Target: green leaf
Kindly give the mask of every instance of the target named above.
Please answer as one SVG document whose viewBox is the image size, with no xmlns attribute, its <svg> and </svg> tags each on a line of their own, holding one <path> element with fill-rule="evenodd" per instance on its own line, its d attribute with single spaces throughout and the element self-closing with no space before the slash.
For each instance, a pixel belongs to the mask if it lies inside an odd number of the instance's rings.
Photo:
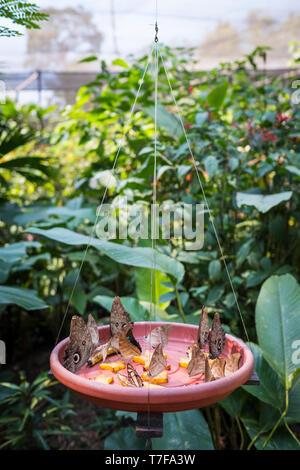
<svg viewBox="0 0 300 470">
<path fill-rule="evenodd" d="M 127 63 L 123 60 L 119 58 L 116 59 L 111 62 L 113 63 L 111 64 L 119 66 L 125 68 L 127 68 L 128 70 L 129 67 Z"/>
<path fill-rule="evenodd" d="M 78 63 L 84 63 L 98 60 L 98 57 L 96 56 L 91 56 L 87 57 L 79 61 Z"/>
<path fill-rule="evenodd" d="M 205 169 L 207 172 L 210 178 L 211 178 L 216 174 L 218 173 L 218 161 L 216 157 L 212 156 L 208 156 L 204 161 Z"/>
<path fill-rule="evenodd" d="M 33 247 L 38 248 L 42 245 L 38 242 L 18 242 L 7 246 L 0 248 L 0 259 L 6 262 L 13 263 L 27 256 L 26 251 L 27 248 Z"/>
<path fill-rule="evenodd" d="M 224 286 L 220 285 L 215 285 L 217 286 L 213 286 L 213 287 L 209 292 L 206 303 L 209 305 L 214 304 L 221 298 L 224 292 Z"/>
<path fill-rule="evenodd" d="M 36 296 L 36 291 L 27 289 L 7 286 L 0 286 L 0 305 L 15 304 L 27 310 L 34 310 L 48 308 L 48 305 L 44 303 L 41 299 Z"/>
<path fill-rule="evenodd" d="M 164 106 L 158 103 L 157 112 L 157 120 L 158 126 L 162 127 L 168 134 L 176 138 L 180 138 L 183 132 L 181 124 L 179 120 L 172 114 L 167 111 Z M 155 117 L 155 110 L 154 106 L 150 106 L 145 109 L 146 112 L 154 121 Z"/>
<path fill-rule="evenodd" d="M 203 126 L 208 117 L 208 112 L 200 112 L 202 113 L 197 113 L 195 117 L 195 122 L 197 126 Z"/>
<path fill-rule="evenodd" d="M 290 199 L 292 195 L 292 191 L 288 191 L 270 195 L 254 194 L 239 192 L 237 192 L 236 199 L 238 207 L 240 207 L 243 205 L 253 206 L 260 212 L 265 213 L 282 202 Z"/>
<path fill-rule="evenodd" d="M 226 411 L 229 415 L 235 418 L 239 418 L 242 412 L 242 407 L 243 409 L 244 404 L 247 400 L 247 394 L 240 389 L 237 389 L 231 394 L 227 397 L 219 402 L 219 403 Z"/>
<path fill-rule="evenodd" d="M 153 439 L 153 450 L 213 450 L 213 445 L 208 426 L 202 414 L 198 409 L 175 413 L 166 413 L 164 416 L 164 434 L 162 438 Z"/>
<path fill-rule="evenodd" d="M 258 298 L 256 306 L 256 326 L 259 343 L 264 356 L 274 370 L 276 371 L 286 388 L 290 388 L 290 377 L 297 370 L 297 365 L 293 359 L 293 344 L 300 339 L 300 287 L 296 280 L 289 274 L 281 276 L 271 276 L 262 286 Z"/>
<path fill-rule="evenodd" d="M 64 228 L 57 227 L 49 230 L 45 230 L 37 228 L 31 228 L 26 230 L 25 232 L 41 235 L 53 240 L 70 245 L 86 245 L 90 243 L 90 245 L 101 251 L 107 256 L 117 262 L 122 264 L 139 267 L 152 268 L 153 262 L 152 248 L 140 247 L 136 247 L 132 248 L 127 246 L 95 238 L 90 239 L 90 237 L 72 231 Z M 173 258 L 159 252 L 156 253 L 156 269 L 167 273 L 175 278 L 179 283 L 184 276 L 184 268 L 182 264 Z"/>
<path fill-rule="evenodd" d="M 279 377 L 276 372 L 272 369 L 266 360 L 264 359 L 261 348 L 257 345 L 251 342 L 248 346 L 249 346 L 253 354 L 255 361 L 255 370 L 257 373 L 261 383 L 257 386 L 242 386 L 246 391 L 260 400 L 276 408 L 283 408 L 285 399 L 284 394 L 284 388 L 280 381 Z"/>
<path fill-rule="evenodd" d="M 217 110 L 219 110 L 223 103 L 226 97 L 228 86 L 228 81 L 224 81 L 224 82 L 212 89 L 210 93 L 207 96 L 206 100 L 208 105 L 213 108 Z"/>
<path fill-rule="evenodd" d="M 151 300 L 161 308 L 164 310 L 169 306 L 170 302 L 168 301 L 159 301 L 160 297 L 164 294 L 169 292 L 173 292 L 175 288 L 166 287 L 162 282 L 170 282 L 170 278 L 166 274 L 161 271 L 154 270 L 153 275 L 151 270 L 143 268 L 136 268 L 135 273 L 136 287 L 138 299 L 141 301 L 151 302 Z M 152 297 L 151 294 L 151 277 L 152 279 Z"/>
<path fill-rule="evenodd" d="M 145 439 L 136 437 L 135 431 L 132 426 L 122 428 L 117 431 L 112 433 L 110 436 L 105 439 L 104 448 L 106 450 L 145 450 L 146 441 Z"/>
<path fill-rule="evenodd" d="M 218 260 L 214 260 L 210 262 L 208 268 L 209 277 L 211 281 L 217 281 L 221 276 L 221 262 Z"/>
<path fill-rule="evenodd" d="M 80 284 L 80 278 L 79 278 L 75 288 L 72 296 L 71 303 L 80 314 L 83 315 L 85 311 L 87 303 L 87 296 L 83 288 Z M 76 281 L 78 273 L 78 270 L 71 270 L 64 279 L 62 288 L 65 294 L 70 298 L 70 296 Z"/>
</svg>

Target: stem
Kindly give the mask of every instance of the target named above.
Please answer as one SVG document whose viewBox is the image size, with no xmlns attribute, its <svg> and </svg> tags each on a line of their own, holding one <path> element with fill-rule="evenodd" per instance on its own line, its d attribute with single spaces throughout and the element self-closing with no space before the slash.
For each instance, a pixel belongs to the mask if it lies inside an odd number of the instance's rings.
<svg viewBox="0 0 300 470">
<path fill-rule="evenodd" d="M 286 405 L 285 409 L 278 420 L 268 437 L 264 443 L 262 449 L 265 449 L 266 446 L 274 434 L 279 425 L 286 415 L 288 410 L 288 391 L 286 388 Z"/>
<path fill-rule="evenodd" d="M 236 418 L 236 419 L 238 426 L 241 438 L 240 446 L 240 450 L 243 450 L 245 440 L 244 439 L 244 435 L 243 431 L 239 418 Z"/>
<path fill-rule="evenodd" d="M 285 419 L 284 422 L 284 423 L 288 431 L 291 435 L 295 441 L 296 441 L 300 448 L 300 442 L 297 438 L 296 436 L 290 428 L 287 422 L 286 421 Z"/>
<path fill-rule="evenodd" d="M 181 316 L 184 323 L 186 323 L 186 320 L 184 312 L 182 306 L 179 293 L 177 287 L 175 286 L 176 297 L 177 301 L 178 308 Z"/>
<path fill-rule="evenodd" d="M 247 450 L 250 450 L 251 448 L 255 443 L 260 436 L 262 433 L 263 435 L 263 431 L 259 431 L 257 435 L 253 438 L 249 445 L 248 444 Z"/>
</svg>

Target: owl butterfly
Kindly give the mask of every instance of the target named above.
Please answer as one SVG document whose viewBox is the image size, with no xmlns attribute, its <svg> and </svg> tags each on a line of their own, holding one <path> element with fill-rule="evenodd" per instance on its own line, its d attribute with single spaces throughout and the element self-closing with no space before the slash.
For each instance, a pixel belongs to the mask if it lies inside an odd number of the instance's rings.
<svg viewBox="0 0 300 470">
<path fill-rule="evenodd" d="M 224 347 L 225 343 L 225 332 L 222 327 L 221 325 L 220 318 L 218 313 L 215 313 L 209 338 L 209 347 L 210 357 L 213 359 L 218 358 L 221 353 Z"/>
<path fill-rule="evenodd" d="M 71 320 L 69 342 L 68 342 L 65 350 L 64 367 L 72 372 L 77 372 L 88 360 L 99 342 L 99 338 L 98 329 L 95 321 L 91 315 L 89 315 L 87 325 L 81 316 L 74 315 Z"/>
<path fill-rule="evenodd" d="M 163 356 L 163 352 L 162 345 L 158 344 L 153 352 L 149 366 L 149 370 L 148 375 L 150 377 L 154 377 L 161 373 L 167 366 L 167 361 L 165 357 Z"/>
<path fill-rule="evenodd" d="M 224 374 L 225 362 L 226 362 L 225 358 L 216 358 L 210 362 L 210 365 L 211 371 L 215 379 L 218 379 L 224 377 L 225 373 Z"/>
<path fill-rule="evenodd" d="M 123 306 L 119 297 L 115 297 L 112 306 L 110 317 L 110 329 L 112 337 L 117 334 L 122 332 L 122 328 L 126 325 L 130 323 L 133 325 L 131 321 L 129 313 L 126 312 Z M 128 335 L 127 335 L 129 342 L 139 349 L 138 355 L 142 353 L 142 349 L 138 342 L 134 337 L 132 332 L 132 328 L 128 331 Z"/>
<path fill-rule="evenodd" d="M 208 317 L 208 312 L 206 307 L 204 306 L 201 313 L 200 317 L 198 333 L 198 342 L 200 349 L 204 348 L 208 340 L 209 336 L 209 331 L 210 327 Z"/>
<path fill-rule="evenodd" d="M 128 339 L 128 333 L 132 332 L 130 330 L 127 332 L 122 332 L 119 334 L 118 345 L 118 349 L 122 356 L 126 359 L 130 359 L 134 357 L 135 356 L 140 355 L 141 351 L 141 350 Z"/>
<path fill-rule="evenodd" d="M 131 364 L 127 363 L 127 377 L 122 374 L 117 374 L 118 377 L 121 383 L 126 386 L 133 387 L 143 387 L 143 383 L 142 379 Z"/>
<path fill-rule="evenodd" d="M 239 366 L 239 361 L 241 356 L 240 353 L 237 352 L 227 356 L 225 366 L 225 376 L 227 376 L 233 373 L 238 370 Z"/>
<path fill-rule="evenodd" d="M 215 380 L 215 378 L 213 374 L 209 365 L 209 361 L 207 357 L 205 359 L 205 382 L 210 382 Z"/>
<path fill-rule="evenodd" d="M 190 358 L 191 356 L 188 366 L 187 371 L 189 375 L 190 376 L 194 376 L 205 372 L 205 355 L 200 349 L 198 345 L 199 344 L 194 344 L 189 350 Z"/>
<path fill-rule="evenodd" d="M 169 331 L 172 326 L 173 325 L 168 324 L 167 325 L 163 325 L 156 328 L 152 330 L 151 331 L 146 337 L 145 335 L 145 341 L 149 343 L 153 348 L 156 348 L 161 342 L 162 347 L 166 346 L 168 343 L 168 339 Z"/>
</svg>

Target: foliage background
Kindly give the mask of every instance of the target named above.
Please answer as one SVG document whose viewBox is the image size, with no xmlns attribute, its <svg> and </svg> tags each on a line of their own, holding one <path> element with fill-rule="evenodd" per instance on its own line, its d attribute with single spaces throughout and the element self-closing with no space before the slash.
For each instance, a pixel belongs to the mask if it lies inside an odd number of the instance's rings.
<svg viewBox="0 0 300 470">
<path fill-rule="evenodd" d="M 174 428 L 174 439 L 165 438 L 153 440 L 154 449 L 272 448 L 294 449 L 299 447 L 300 396 L 298 358 L 292 355 L 295 342 L 300 339 L 299 234 L 300 113 L 298 92 L 292 86 L 296 75 L 277 76 L 257 71 L 257 62 L 265 60 L 269 48 L 259 47 L 239 61 L 222 64 L 209 72 L 193 71 L 194 50 L 174 50 L 162 47 L 172 84 L 197 163 L 244 318 L 261 383 L 260 387 L 243 387 L 217 405 L 205 409 L 165 415 L 165 429 Z M 7 366 L 1 366 L 0 407 L 0 446 L 4 448 L 78 448 L 104 444 L 106 448 L 144 448 L 145 442 L 134 437 L 134 414 L 92 408 L 75 402 L 63 388 L 47 378 L 48 356 L 56 337 L 95 217 L 95 212 L 103 191 L 147 58 L 143 57 L 130 68 L 122 59 L 115 60 L 111 67 L 94 56 L 85 61 L 97 61 L 100 71 L 96 79 L 79 90 L 75 103 L 58 113 L 54 107 L 43 109 L 35 105 L 19 106 L 8 100 L 0 107 L 0 228 L 2 240 L 0 251 L 0 299 L 1 333 L 7 348 Z M 244 338 L 244 332 L 208 216 L 205 222 L 205 244 L 203 250 L 189 251 L 184 242 L 173 239 L 168 243 L 160 236 L 157 244 L 158 260 L 154 318 L 198 323 L 202 304 L 207 305 L 211 313 L 218 310 L 227 331 Z M 100 324 L 107 322 L 113 296 L 120 295 L 133 320 L 149 318 L 150 289 L 145 287 L 151 264 L 151 251 L 146 240 L 115 240 L 108 243 L 94 242 L 89 250 L 71 304 L 71 310 L 85 317 L 91 312 Z M 124 195 L 130 203 L 151 200 L 153 173 L 153 70 L 149 68 L 106 200 L 116 205 Z M 163 71 L 159 70 L 158 202 L 204 202 Z M 69 334 L 67 320 L 61 336 Z"/>
</svg>

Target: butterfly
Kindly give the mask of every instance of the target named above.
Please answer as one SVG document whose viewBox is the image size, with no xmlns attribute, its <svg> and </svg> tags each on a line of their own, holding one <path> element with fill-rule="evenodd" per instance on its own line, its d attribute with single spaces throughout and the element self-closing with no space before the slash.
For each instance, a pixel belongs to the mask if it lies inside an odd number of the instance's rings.
<svg viewBox="0 0 300 470">
<path fill-rule="evenodd" d="M 200 374 L 205 372 L 205 355 L 200 349 L 198 345 L 199 344 L 195 344 L 189 349 L 190 357 L 191 357 L 188 366 L 187 371 L 190 377 L 191 376 L 192 376 Z"/>
<path fill-rule="evenodd" d="M 95 321 L 91 315 L 89 315 L 87 325 L 81 316 L 74 315 L 71 320 L 69 341 L 65 349 L 64 366 L 67 369 L 72 372 L 76 372 L 86 363 L 98 344 L 99 344 L 99 338 L 98 329 Z"/>
<path fill-rule="evenodd" d="M 227 376 L 233 373 L 238 370 L 239 366 L 239 361 L 241 356 L 239 352 L 238 354 L 237 352 L 227 356 L 226 360 L 225 369 L 225 376 Z"/>
<path fill-rule="evenodd" d="M 150 377 L 154 377 L 161 373 L 167 366 L 167 361 L 163 354 L 162 344 L 161 343 L 156 346 L 156 347 L 152 355 L 151 360 L 149 366 L 148 376 Z"/>
<path fill-rule="evenodd" d="M 213 359 L 219 357 L 224 347 L 225 343 L 225 332 L 222 327 L 221 325 L 220 318 L 218 313 L 215 313 L 213 320 L 212 327 L 209 337 L 209 347 L 210 357 Z"/>
<path fill-rule="evenodd" d="M 117 374 L 118 377 L 121 382 L 124 385 L 131 387 L 143 387 L 143 380 L 131 364 L 127 363 L 127 377 L 122 374 Z"/>
<path fill-rule="evenodd" d="M 145 335 L 145 341 L 148 342 L 153 348 L 157 347 L 161 342 L 162 347 L 166 346 L 168 343 L 168 339 L 169 331 L 172 326 L 171 324 L 166 324 L 168 325 L 163 325 L 156 328 L 152 330 L 151 331 L 146 337 Z"/>
<path fill-rule="evenodd" d="M 198 342 L 200 349 L 204 348 L 208 340 L 210 327 L 208 317 L 208 312 L 207 308 L 203 305 L 202 311 L 200 317 L 198 332 Z"/>
<path fill-rule="evenodd" d="M 209 362 L 207 357 L 205 357 L 205 382 L 210 382 L 215 380 L 215 378 L 213 374 L 209 365 Z"/>
<path fill-rule="evenodd" d="M 217 379 L 224 377 L 224 373 L 225 363 L 226 362 L 225 358 L 217 358 L 213 360 L 212 360 L 210 364 L 211 371 L 216 380 Z"/>
<path fill-rule="evenodd" d="M 125 311 L 123 306 L 119 297 L 115 297 L 112 306 L 110 317 L 110 329 L 112 338 L 117 334 L 122 332 L 122 328 L 126 325 L 130 323 L 133 325 L 131 321 L 129 313 Z M 134 337 L 132 332 L 132 328 L 128 330 L 127 338 L 132 345 L 136 346 L 139 350 L 139 354 L 143 351 L 138 341 Z"/>
</svg>

